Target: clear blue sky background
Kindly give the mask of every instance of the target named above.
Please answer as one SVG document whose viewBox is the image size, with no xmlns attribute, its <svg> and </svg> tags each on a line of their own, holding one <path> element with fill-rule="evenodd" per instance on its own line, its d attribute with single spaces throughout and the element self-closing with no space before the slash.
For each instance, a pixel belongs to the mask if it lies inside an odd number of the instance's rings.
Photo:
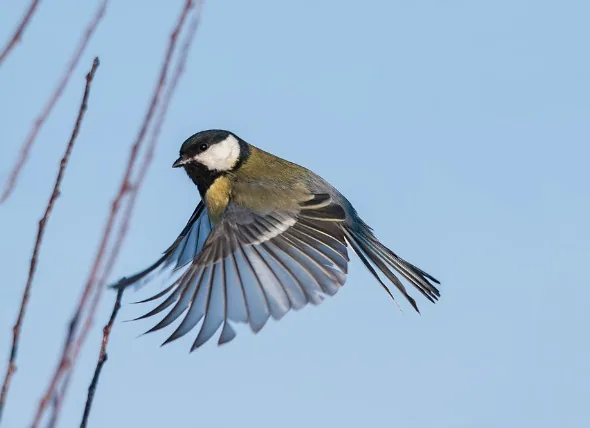
<svg viewBox="0 0 590 428">
<path fill-rule="evenodd" d="M 315 170 L 346 194 L 386 245 L 442 280 L 442 300 L 435 306 L 421 299 L 422 317 L 405 308 L 403 316 L 355 258 L 347 284 L 335 298 L 268 324 L 258 336 L 243 330 L 232 344 L 218 349 L 213 342 L 191 355 L 189 337 L 160 349 L 167 332 L 136 339 L 153 322 L 121 323 L 147 308 L 125 304 L 116 326 L 91 419 L 90 427 L 301 427 L 401 427 L 418 428 L 589 427 L 590 421 L 586 408 L 590 394 L 589 298 L 590 218 L 590 57 L 588 53 L 590 1 L 458 1 L 226 1 L 208 1 L 187 69 L 164 128 L 154 163 L 139 199 L 133 225 L 113 278 L 135 271 L 155 259 L 177 235 L 198 201 L 198 193 L 183 173 L 170 167 L 184 138 L 199 130 L 216 127 L 231 129 L 251 143 Z M 72 82 L 39 137 L 13 198 L 0 209 L 0 361 L 5 361 L 38 220 L 46 201 L 81 98 L 84 76 L 95 54 L 102 58 L 84 125 L 48 229 L 23 335 L 19 364 L 3 423 L 6 428 L 29 426 L 33 409 L 56 362 L 68 321 L 78 298 L 130 146 L 146 108 L 170 30 L 183 1 L 113 1 Z M 41 109 L 97 2 L 43 1 L 23 41 L 0 69 L 0 178 L 5 178 L 37 112 Z M 108 292 L 100 309 L 96 327 L 79 361 L 61 424 L 77 427 L 99 348 L 100 330 L 110 311 L 114 295 Z M 5 42 L 26 2 L 1 2 L 0 41 Z M 156 285 L 126 296 L 127 303 L 155 292 Z"/>
</svg>

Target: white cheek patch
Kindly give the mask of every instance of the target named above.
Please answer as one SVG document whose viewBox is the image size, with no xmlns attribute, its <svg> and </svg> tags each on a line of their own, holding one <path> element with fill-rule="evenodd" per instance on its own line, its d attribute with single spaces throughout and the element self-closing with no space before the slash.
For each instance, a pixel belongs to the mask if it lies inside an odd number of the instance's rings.
<svg viewBox="0 0 590 428">
<path fill-rule="evenodd" d="M 226 139 L 208 148 L 205 152 L 201 153 L 194 157 L 196 161 L 206 166 L 209 170 L 226 171 L 230 170 L 235 166 L 238 161 L 240 153 L 240 145 L 237 139 L 233 135 L 229 135 Z"/>
</svg>

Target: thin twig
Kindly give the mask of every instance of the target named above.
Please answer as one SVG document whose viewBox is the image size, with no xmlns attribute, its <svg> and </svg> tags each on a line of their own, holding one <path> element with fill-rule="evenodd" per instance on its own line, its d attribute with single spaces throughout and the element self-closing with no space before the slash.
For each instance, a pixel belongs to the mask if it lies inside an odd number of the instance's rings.
<svg viewBox="0 0 590 428">
<path fill-rule="evenodd" d="M 0 54 L 0 66 L 8 54 L 17 44 L 20 40 L 25 29 L 32 17 L 40 1 L 41 0 L 32 0 L 26 12 L 11 38 L 9 40 L 4 48 Z"/>
<path fill-rule="evenodd" d="M 101 282 L 105 282 L 113 266 L 127 231 L 134 204 L 154 154 L 160 132 L 165 119 L 168 108 L 179 81 L 183 73 L 192 42 L 198 28 L 203 1 L 201 0 L 189 25 L 171 81 L 165 93 L 152 133 L 147 151 L 139 170 L 139 175 L 133 187 L 134 191 L 131 195 L 125 210 L 121 227 L 112 251 L 107 262 Z M 86 426 L 101 371 L 107 359 L 107 349 L 110 332 L 113 326 L 114 320 L 119 310 L 124 289 L 119 289 L 111 317 L 104 329 L 101 350 L 93 378 L 88 390 L 88 395 L 82 421 L 81 428 L 85 428 Z M 98 299 L 94 299 L 91 312 L 95 312 Z M 100 293 L 101 287 L 97 293 Z M 79 347 L 75 348 L 79 351 Z"/>
<path fill-rule="evenodd" d="M 106 284 L 106 280 L 110 275 L 113 267 L 126 236 L 136 199 L 142 186 L 154 156 L 157 143 L 170 103 L 174 95 L 177 86 L 184 71 L 187 58 L 189 54 L 191 45 L 199 25 L 203 0 L 198 0 L 198 4 L 190 23 L 180 51 L 170 83 L 166 89 L 161 106 L 158 113 L 148 146 L 138 173 L 137 179 L 133 184 L 128 203 L 124 212 L 118 234 L 104 269 L 101 282 Z"/>
<path fill-rule="evenodd" d="M 95 258 L 74 315 L 71 320 L 63 351 L 56 368 L 47 388 L 41 398 L 31 426 L 33 428 L 37 428 L 61 377 L 71 371 L 76 361 L 72 356 L 72 348 L 79 348 L 84 344 L 88 333 L 85 328 L 77 339 L 75 347 L 73 340 L 89 297 L 96 287 L 98 275 L 117 216 L 124 197 L 133 190 L 130 179 L 141 147 L 146 133 L 158 104 L 159 98 L 165 83 L 172 56 L 176 46 L 177 38 L 183 26 L 189 12 L 193 6 L 193 1 L 186 0 L 170 39 L 166 54 L 161 67 L 160 74 L 153 93 L 152 98 L 137 137 L 130 150 L 128 161 L 119 189 L 111 204 L 111 208 Z M 87 324 L 92 325 L 93 314 L 89 313 L 88 318 Z M 99 282 L 98 288 L 105 286 Z"/>
<path fill-rule="evenodd" d="M 50 420 L 52 423 L 48 424 L 48 428 L 52 428 L 56 426 L 60 411 L 69 387 L 69 381 L 72 372 L 71 370 L 67 372 L 64 381 L 59 389 L 55 394 L 58 398 L 53 402 L 52 413 Z M 70 354 L 69 361 L 76 361 L 81 350 L 82 344 L 79 339 L 74 342 L 74 344 Z M 94 292 L 89 311 L 93 313 L 96 309 L 100 300 L 102 287 Z M 88 316 L 84 324 L 81 336 L 89 333 L 92 326 L 91 318 Z M 73 338 L 68 337 L 66 342 L 69 343 Z"/>
<path fill-rule="evenodd" d="M 61 394 L 55 393 L 52 402 L 52 408 L 53 410 L 51 416 L 47 425 L 46 424 L 47 428 L 54 428 L 57 426 L 58 418 L 61 408 L 63 404 L 63 397 Z M 61 389 L 67 388 L 71 380 L 71 371 L 64 379 L 61 386 Z"/>
<path fill-rule="evenodd" d="M 92 380 L 88 389 L 87 399 L 80 427 L 84 428 L 86 427 L 99 379 L 103 367 L 108 358 L 107 352 L 107 347 L 111 332 L 117 315 L 121 306 L 121 302 L 124 291 L 121 287 L 118 291 L 113 309 L 109 320 L 103 329 L 103 335 L 101 347 L 98 360 Z"/>
<path fill-rule="evenodd" d="M 38 134 L 63 92 L 70 78 L 97 27 L 105 13 L 108 0 L 103 0 L 99 8 L 88 25 L 81 39 L 77 48 L 71 57 L 67 67 L 62 76 L 57 87 L 39 115 L 34 122 L 27 138 L 21 147 L 18 158 L 7 180 L 2 194 L 0 197 L 0 204 L 6 201 L 12 192 L 16 184 L 19 175 L 28 157 L 29 152 Z"/>
<path fill-rule="evenodd" d="M 56 413 L 54 413 L 49 420 L 46 426 L 48 428 L 55 428 L 57 425 Z M 61 403 L 57 394 L 56 393 L 52 399 L 52 407 L 55 408 L 59 408 L 61 407 Z M 69 382 L 70 378 L 69 376 L 64 379 L 64 382 Z"/>
<path fill-rule="evenodd" d="M 30 263 L 27 281 L 24 290 L 19 311 L 16 322 L 13 328 L 13 338 L 11 350 L 6 373 L 0 394 L 0 421 L 2 415 L 11 380 L 17 368 L 16 362 L 22 325 L 28 304 L 31 289 L 37 265 L 40 250 L 46 226 L 49 219 L 55 203 L 60 194 L 60 188 L 71 153 L 80 130 L 82 121 L 86 111 L 92 81 L 99 64 L 99 60 L 97 56 L 93 62 L 92 67 L 86 76 L 86 83 L 84 93 L 75 124 L 64 154 L 61 160 L 59 169 L 53 189 L 44 213 L 38 225 L 38 230 Z"/>
</svg>

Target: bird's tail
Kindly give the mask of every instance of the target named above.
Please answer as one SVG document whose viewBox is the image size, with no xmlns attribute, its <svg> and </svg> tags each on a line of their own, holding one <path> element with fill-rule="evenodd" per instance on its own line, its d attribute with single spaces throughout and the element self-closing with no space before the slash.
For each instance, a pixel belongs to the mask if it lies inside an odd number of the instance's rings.
<svg viewBox="0 0 590 428">
<path fill-rule="evenodd" d="M 432 283 L 441 284 L 438 280 L 422 270 L 401 258 L 381 243 L 375 236 L 371 228 L 359 218 L 358 223 L 353 226 L 347 224 L 342 226 L 346 239 L 363 263 L 393 299 L 392 294 L 373 266 L 377 267 L 396 287 L 410 303 L 415 310 L 419 312 L 418 306 L 413 298 L 408 294 L 404 285 L 391 269 L 396 271 L 415 287 L 431 302 L 435 302 L 440 296 L 440 292 Z"/>
</svg>

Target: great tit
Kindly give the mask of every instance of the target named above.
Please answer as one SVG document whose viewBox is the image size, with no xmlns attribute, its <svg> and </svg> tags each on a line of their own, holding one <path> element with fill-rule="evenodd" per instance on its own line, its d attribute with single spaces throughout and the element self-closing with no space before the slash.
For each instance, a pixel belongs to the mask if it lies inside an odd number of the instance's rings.
<svg viewBox="0 0 590 428">
<path fill-rule="evenodd" d="M 224 130 L 206 130 L 193 135 L 182 144 L 179 157 L 171 166 L 182 167 L 197 187 L 201 200 L 180 235 L 156 262 L 144 270 L 120 281 L 114 287 L 124 287 L 143 284 L 154 274 L 165 271 L 182 273 L 167 288 L 142 302 L 164 299 L 157 307 L 137 319 L 151 317 L 172 306 L 171 310 L 149 332 L 168 326 L 186 312 L 180 324 L 164 344 L 182 337 L 203 320 L 191 351 L 198 348 L 211 338 L 221 326 L 218 345 L 230 342 L 236 335 L 231 323 L 248 323 L 254 333 L 261 331 L 270 316 L 279 321 L 290 309 L 298 310 L 310 303 L 317 306 L 327 296 L 333 296 L 346 281 L 349 246 L 389 295 L 394 298 L 377 269 L 393 284 L 418 312 L 416 303 L 392 269 L 396 271 L 430 301 L 435 302 L 441 295 L 433 283 L 440 284 L 434 277 L 398 256 L 381 243 L 345 197 L 329 183 L 308 169 L 273 155 L 249 144 L 234 133 Z"/>
</svg>

